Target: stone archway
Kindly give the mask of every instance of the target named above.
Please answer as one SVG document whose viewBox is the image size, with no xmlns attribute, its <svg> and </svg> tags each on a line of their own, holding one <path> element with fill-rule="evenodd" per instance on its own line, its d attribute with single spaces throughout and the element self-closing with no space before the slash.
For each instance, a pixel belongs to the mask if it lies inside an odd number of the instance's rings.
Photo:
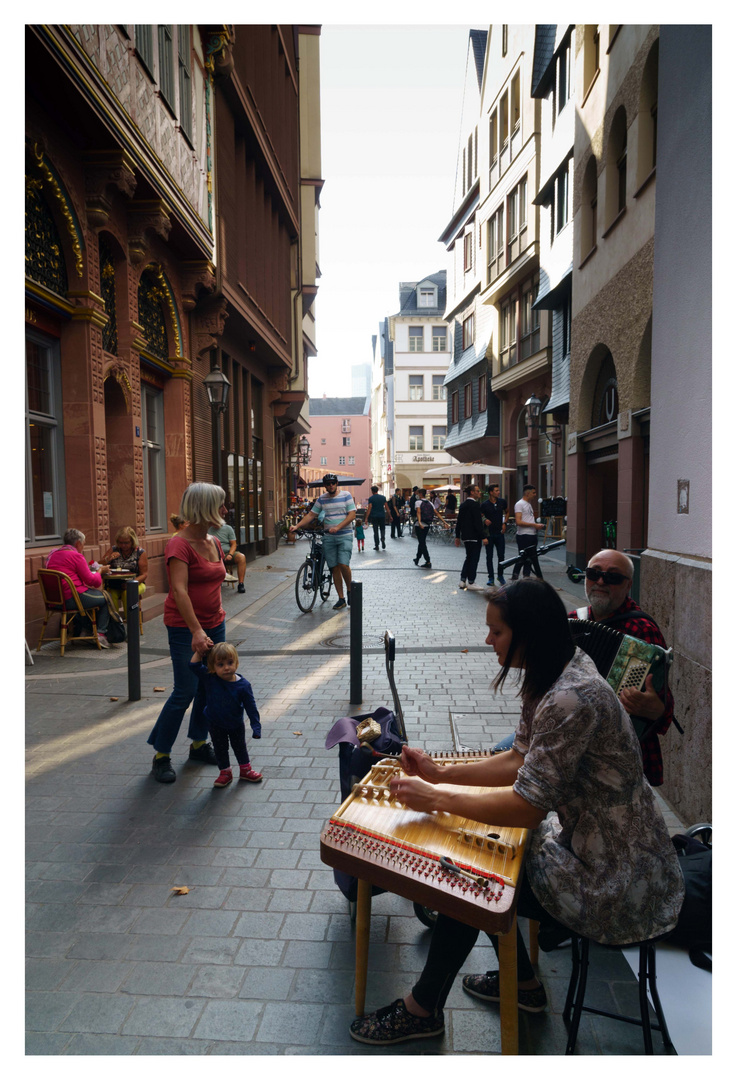
<svg viewBox="0 0 737 1080">
<path fill-rule="evenodd" d="M 131 386 L 126 373 L 121 366 L 108 369 L 104 384 L 104 395 L 109 516 L 111 541 L 119 528 L 124 525 L 136 526 L 136 501 L 134 459 L 133 418 L 131 414 Z"/>
</svg>

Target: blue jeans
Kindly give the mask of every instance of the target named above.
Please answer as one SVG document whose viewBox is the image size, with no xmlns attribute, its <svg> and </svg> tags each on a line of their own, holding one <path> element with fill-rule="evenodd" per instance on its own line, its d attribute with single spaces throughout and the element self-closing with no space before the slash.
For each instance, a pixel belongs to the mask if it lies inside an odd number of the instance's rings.
<svg viewBox="0 0 737 1080">
<path fill-rule="evenodd" d="M 496 550 L 497 558 L 497 564 L 499 564 L 504 561 L 505 553 L 505 537 L 503 533 L 497 534 L 490 534 L 486 551 L 486 557 L 488 580 L 494 580 L 493 563 L 494 553 Z M 503 572 L 498 566 L 498 574 L 499 578 L 503 578 Z"/>
<path fill-rule="evenodd" d="M 147 741 L 159 753 L 170 753 L 178 734 L 185 712 L 194 698 L 187 736 L 194 741 L 205 741 L 208 736 L 208 727 L 204 712 L 206 701 L 204 683 L 189 669 L 192 658 L 192 635 L 188 627 L 167 627 L 174 679 L 174 687 L 161 712 Z M 206 629 L 208 636 L 216 643 L 225 641 L 225 620 L 218 627 Z"/>
<path fill-rule="evenodd" d="M 109 612 L 106 599 L 101 591 L 96 589 L 88 589 L 78 593 L 83 608 L 87 609 L 98 608 L 96 619 L 98 632 L 106 634 L 109 623 Z M 90 620 L 85 618 L 83 623 L 88 623 L 87 628 L 83 624 L 79 630 L 80 633 L 91 633 L 92 626 Z M 69 610 L 76 610 L 76 604 L 73 598 L 69 598 L 65 603 L 65 608 Z"/>
</svg>

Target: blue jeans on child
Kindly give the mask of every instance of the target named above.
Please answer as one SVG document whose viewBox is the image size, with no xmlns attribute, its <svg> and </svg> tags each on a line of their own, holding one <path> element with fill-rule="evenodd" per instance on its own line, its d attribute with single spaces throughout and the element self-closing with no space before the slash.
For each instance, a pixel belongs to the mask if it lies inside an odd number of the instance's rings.
<svg viewBox="0 0 737 1080">
<path fill-rule="evenodd" d="M 204 682 L 191 672 L 189 665 L 192 659 L 192 635 L 188 627 L 167 627 L 174 679 L 173 690 L 161 711 L 147 742 L 153 746 L 157 753 L 170 753 L 177 736 L 187 708 L 193 702 L 187 736 L 194 741 L 205 741 L 208 737 L 208 727 L 204 712 L 206 701 Z M 225 640 L 225 620 L 219 626 L 205 630 L 215 644 Z"/>
</svg>

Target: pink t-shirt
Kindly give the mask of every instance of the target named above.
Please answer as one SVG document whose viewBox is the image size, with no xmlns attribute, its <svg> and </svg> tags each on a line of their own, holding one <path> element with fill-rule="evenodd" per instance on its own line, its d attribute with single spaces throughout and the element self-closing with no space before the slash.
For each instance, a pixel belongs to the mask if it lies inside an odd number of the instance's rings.
<svg viewBox="0 0 737 1080">
<path fill-rule="evenodd" d="M 101 575 L 92 571 L 84 555 L 71 545 L 65 545 L 51 552 L 46 561 L 46 568 L 64 573 L 69 576 L 79 593 L 84 592 L 91 588 L 100 589 L 102 585 Z M 65 599 L 70 599 L 72 594 L 66 583 L 62 581 L 62 590 Z"/>
<path fill-rule="evenodd" d="M 211 562 L 201 556 L 187 540 L 178 535 L 171 538 L 166 545 L 165 554 L 168 576 L 170 581 L 169 563 L 171 558 L 177 558 L 188 565 L 188 595 L 192 603 L 196 617 L 203 629 L 211 629 L 219 625 L 226 617 L 221 600 L 221 587 L 226 573 L 223 561 Z M 170 590 L 165 602 L 164 611 L 164 622 L 166 626 L 179 627 L 186 627 L 187 623 L 180 613 L 172 594 L 170 582 Z M 221 551 L 220 545 L 216 538 L 212 538 Z"/>
</svg>

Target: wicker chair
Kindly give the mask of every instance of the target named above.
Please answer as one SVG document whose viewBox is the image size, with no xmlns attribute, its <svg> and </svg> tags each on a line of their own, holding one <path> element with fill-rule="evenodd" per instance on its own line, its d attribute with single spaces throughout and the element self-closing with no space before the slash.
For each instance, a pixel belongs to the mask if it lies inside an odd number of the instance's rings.
<svg viewBox="0 0 737 1080">
<path fill-rule="evenodd" d="M 36 651 L 40 651 L 50 617 L 54 614 L 61 614 L 60 634 L 47 640 L 60 640 L 60 652 L 63 657 L 67 642 L 85 641 L 94 640 L 100 650 L 102 647 L 98 639 L 97 622 L 97 612 L 95 608 L 85 609 L 82 604 L 76 588 L 69 576 L 59 571 L 40 569 L 38 573 L 38 580 L 45 606 L 45 617 Z M 92 634 L 73 636 L 68 635 L 71 624 L 77 615 L 89 618 L 92 623 Z M 76 608 L 66 609 L 62 586 L 63 581 L 70 589 Z"/>
</svg>

